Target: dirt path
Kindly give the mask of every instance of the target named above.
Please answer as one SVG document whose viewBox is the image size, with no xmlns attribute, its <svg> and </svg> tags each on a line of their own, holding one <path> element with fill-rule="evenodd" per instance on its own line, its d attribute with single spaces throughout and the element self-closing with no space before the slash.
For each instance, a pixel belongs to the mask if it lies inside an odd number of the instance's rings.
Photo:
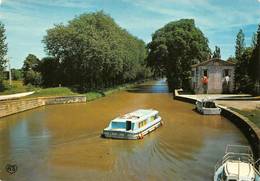
<svg viewBox="0 0 260 181">
<path fill-rule="evenodd" d="M 30 92 L 20 93 L 15 94 L 7 95 L 4 95 L 0 96 L 0 101 L 5 100 L 18 98 L 23 97 L 30 95 L 34 93 L 34 91 Z"/>
</svg>

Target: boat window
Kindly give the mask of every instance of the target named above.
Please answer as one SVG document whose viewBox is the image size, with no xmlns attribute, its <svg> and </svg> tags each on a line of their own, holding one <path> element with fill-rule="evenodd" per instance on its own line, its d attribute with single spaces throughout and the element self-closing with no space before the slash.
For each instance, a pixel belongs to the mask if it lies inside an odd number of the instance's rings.
<svg viewBox="0 0 260 181">
<path fill-rule="evenodd" d="M 126 131 L 127 131 L 131 130 L 131 121 L 126 121 Z"/>
<path fill-rule="evenodd" d="M 154 119 L 157 119 L 158 118 L 158 114 L 157 113 L 154 117 Z"/>
<path fill-rule="evenodd" d="M 143 126 L 145 126 L 147 124 L 147 120 L 144 120 L 143 122 Z"/>
<path fill-rule="evenodd" d="M 205 103 L 204 107 L 207 108 L 216 108 L 215 103 L 213 102 L 205 102 Z"/>
<path fill-rule="evenodd" d="M 152 116 L 150 119 L 150 121 L 154 121 L 155 120 L 155 116 Z"/>
<path fill-rule="evenodd" d="M 143 120 L 145 121 L 142 121 L 138 123 L 138 127 L 140 128 L 146 125 L 147 124 L 147 120 Z"/>
<path fill-rule="evenodd" d="M 139 122 L 138 125 L 139 128 L 143 127 L 142 126 L 142 122 Z"/>
<path fill-rule="evenodd" d="M 112 126 L 111 124 L 112 128 L 113 129 L 125 129 L 126 127 L 126 123 L 124 122 L 112 122 Z"/>
</svg>

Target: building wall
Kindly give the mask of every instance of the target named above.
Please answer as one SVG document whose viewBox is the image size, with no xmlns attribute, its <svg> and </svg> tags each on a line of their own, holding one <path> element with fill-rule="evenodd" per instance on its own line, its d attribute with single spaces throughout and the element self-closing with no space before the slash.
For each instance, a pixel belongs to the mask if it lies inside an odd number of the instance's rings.
<svg viewBox="0 0 260 181">
<path fill-rule="evenodd" d="M 229 70 L 230 82 L 229 92 L 233 92 L 234 88 L 234 66 L 224 65 L 218 65 L 211 63 L 209 63 L 209 64 L 192 68 L 193 73 L 192 84 L 193 87 L 195 91 L 195 93 L 203 93 L 203 89 L 201 79 L 202 78 L 204 74 L 204 70 L 207 70 L 208 76 L 208 93 L 222 93 L 223 91 L 223 81 L 225 76 L 224 72 L 226 71 L 224 70 Z"/>
</svg>

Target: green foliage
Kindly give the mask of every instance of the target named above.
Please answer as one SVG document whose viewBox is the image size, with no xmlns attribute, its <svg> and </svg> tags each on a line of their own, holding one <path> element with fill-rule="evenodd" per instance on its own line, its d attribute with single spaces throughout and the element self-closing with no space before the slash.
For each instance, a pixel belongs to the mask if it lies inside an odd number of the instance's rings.
<svg viewBox="0 0 260 181">
<path fill-rule="evenodd" d="M 78 95 L 78 94 L 74 92 L 70 89 L 66 87 L 57 87 L 53 88 L 49 88 L 36 90 L 35 93 L 30 96 L 31 97 L 40 97 L 57 96 L 63 96 Z"/>
<path fill-rule="evenodd" d="M 251 79 L 255 82 L 255 85 L 260 84 L 260 24 L 259 24 L 257 32 L 257 36 L 256 36 L 257 38 L 255 46 L 252 54 L 252 58 L 250 66 L 250 73 L 251 71 L 250 75 Z M 260 94 L 260 90 L 256 88 L 256 94 Z"/>
<path fill-rule="evenodd" d="M 30 85 L 31 84 L 26 85 L 25 86 L 21 80 L 14 80 L 12 81 L 12 85 L 9 85 L 9 81 L 7 80 L 3 82 L 4 84 L 4 88 L 5 88 L 3 92 L 0 93 L 1 95 L 5 95 L 19 93 L 30 91 L 36 90 L 34 89 L 36 88 Z"/>
<path fill-rule="evenodd" d="M 238 93 L 239 92 L 248 93 L 252 93 L 253 89 L 253 83 L 249 76 L 250 72 L 250 63 L 252 55 L 253 49 L 250 47 L 244 49 L 242 55 L 241 54 L 238 60 L 237 58 L 237 61 L 235 69 L 235 79 Z"/>
<path fill-rule="evenodd" d="M 216 58 L 221 59 L 221 52 L 219 47 L 217 46 L 215 46 L 215 49 L 213 53 L 212 58 Z"/>
<path fill-rule="evenodd" d="M 205 38 L 203 34 L 195 25 L 194 20 L 190 19 L 182 19 L 178 21 L 171 22 L 155 32 L 152 37 L 152 41 L 148 45 L 149 50 L 148 59 L 148 65 L 152 67 L 153 71 L 162 73 L 166 75 L 170 91 L 171 89 L 181 87 L 186 89 L 190 89 L 191 65 L 205 60 L 209 57 L 210 51 L 207 38 Z"/>
<path fill-rule="evenodd" d="M 231 109 L 239 113 L 240 114 L 241 114 L 246 117 L 251 121 L 254 123 L 260 128 L 260 109 L 250 110 L 241 110 L 233 108 Z"/>
<path fill-rule="evenodd" d="M 87 90 L 100 89 L 135 80 L 146 76 L 145 65 L 146 50 L 144 42 L 131 35 L 125 30 L 118 26 L 111 17 L 102 12 L 87 14 L 83 14 L 69 21 L 67 25 L 60 24 L 49 30 L 43 40 L 46 52 L 54 58 L 52 63 L 49 62 L 47 66 L 54 66 L 59 70 L 58 73 L 60 78 L 57 82 L 67 86 L 75 86 L 80 89 Z M 50 83 L 46 82 L 47 78 L 43 78 L 45 85 L 52 85 L 53 81 Z"/>
<path fill-rule="evenodd" d="M 255 33 L 253 33 L 251 47 L 254 48 L 255 48 L 257 44 L 257 34 Z"/>
<path fill-rule="evenodd" d="M 243 29 L 240 29 L 237 35 L 236 40 L 235 53 L 235 57 L 238 61 L 242 55 L 245 48 L 245 36 L 242 30 Z"/>
<path fill-rule="evenodd" d="M 61 66 L 57 58 L 50 57 L 46 57 L 41 60 L 41 66 L 40 70 L 42 77 L 42 85 L 45 87 L 56 87 L 60 85 L 62 77 L 61 78 L 62 73 Z"/>
<path fill-rule="evenodd" d="M 22 70 L 20 69 L 11 69 L 12 75 L 12 80 L 21 80 L 22 78 Z"/>
<path fill-rule="evenodd" d="M 23 65 L 22 69 L 23 75 L 23 80 L 25 85 L 30 84 L 32 85 L 37 86 L 41 85 L 42 79 L 42 77 L 40 71 L 41 62 L 40 61 L 35 55 L 29 54 L 26 58 Z"/>
<path fill-rule="evenodd" d="M 4 87 L 4 86 L 3 82 L 4 78 L 3 72 L 5 67 L 6 61 L 7 49 L 8 51 L 7 46 L 5 32 L 5 28 L 3 24 L 0 21 L 0 91 L 3 91 Z"/>
</svg>

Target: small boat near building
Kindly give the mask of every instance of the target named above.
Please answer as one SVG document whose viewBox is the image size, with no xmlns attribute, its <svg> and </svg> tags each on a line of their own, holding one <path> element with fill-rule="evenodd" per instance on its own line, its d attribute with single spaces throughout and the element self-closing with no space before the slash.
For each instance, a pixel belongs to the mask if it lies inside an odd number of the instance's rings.
<svg viewBox="0 0 260 181">
<path fill-rule="evenodd" d="M 217 115 L 221 113 L 221 108 L 218 107 L 213 100 L 205 99 L 200 100 L 202 101 L 197 101 L 196 104 L 196 110 L 202 114 L 207 115 Z"/>
<path fill-rule="evenodd" d="M 102 136 L 106 138 L 125 139 L 141 139 L 147 134 L 151 132 L 162 125 L 161 116 L 160 118 L 159 113 L 157 110 L 151 109 L 140 109 L 135 111 L 116 118 L 111 121 L 108 127 L 103 130 Z"/>
<path fill-rule="evenodd" d="M 214 180 L 215 181 L 260 181 L 259 172 L 260 171 L 256 168 L 257 162 L 254 162 L 253 155 L 251 150 L 250 147 L 246 146 L 234 145 L 228 145 L 224 156 L 221 160 L 218 161 L 215 167 Z"/>
</svg>

